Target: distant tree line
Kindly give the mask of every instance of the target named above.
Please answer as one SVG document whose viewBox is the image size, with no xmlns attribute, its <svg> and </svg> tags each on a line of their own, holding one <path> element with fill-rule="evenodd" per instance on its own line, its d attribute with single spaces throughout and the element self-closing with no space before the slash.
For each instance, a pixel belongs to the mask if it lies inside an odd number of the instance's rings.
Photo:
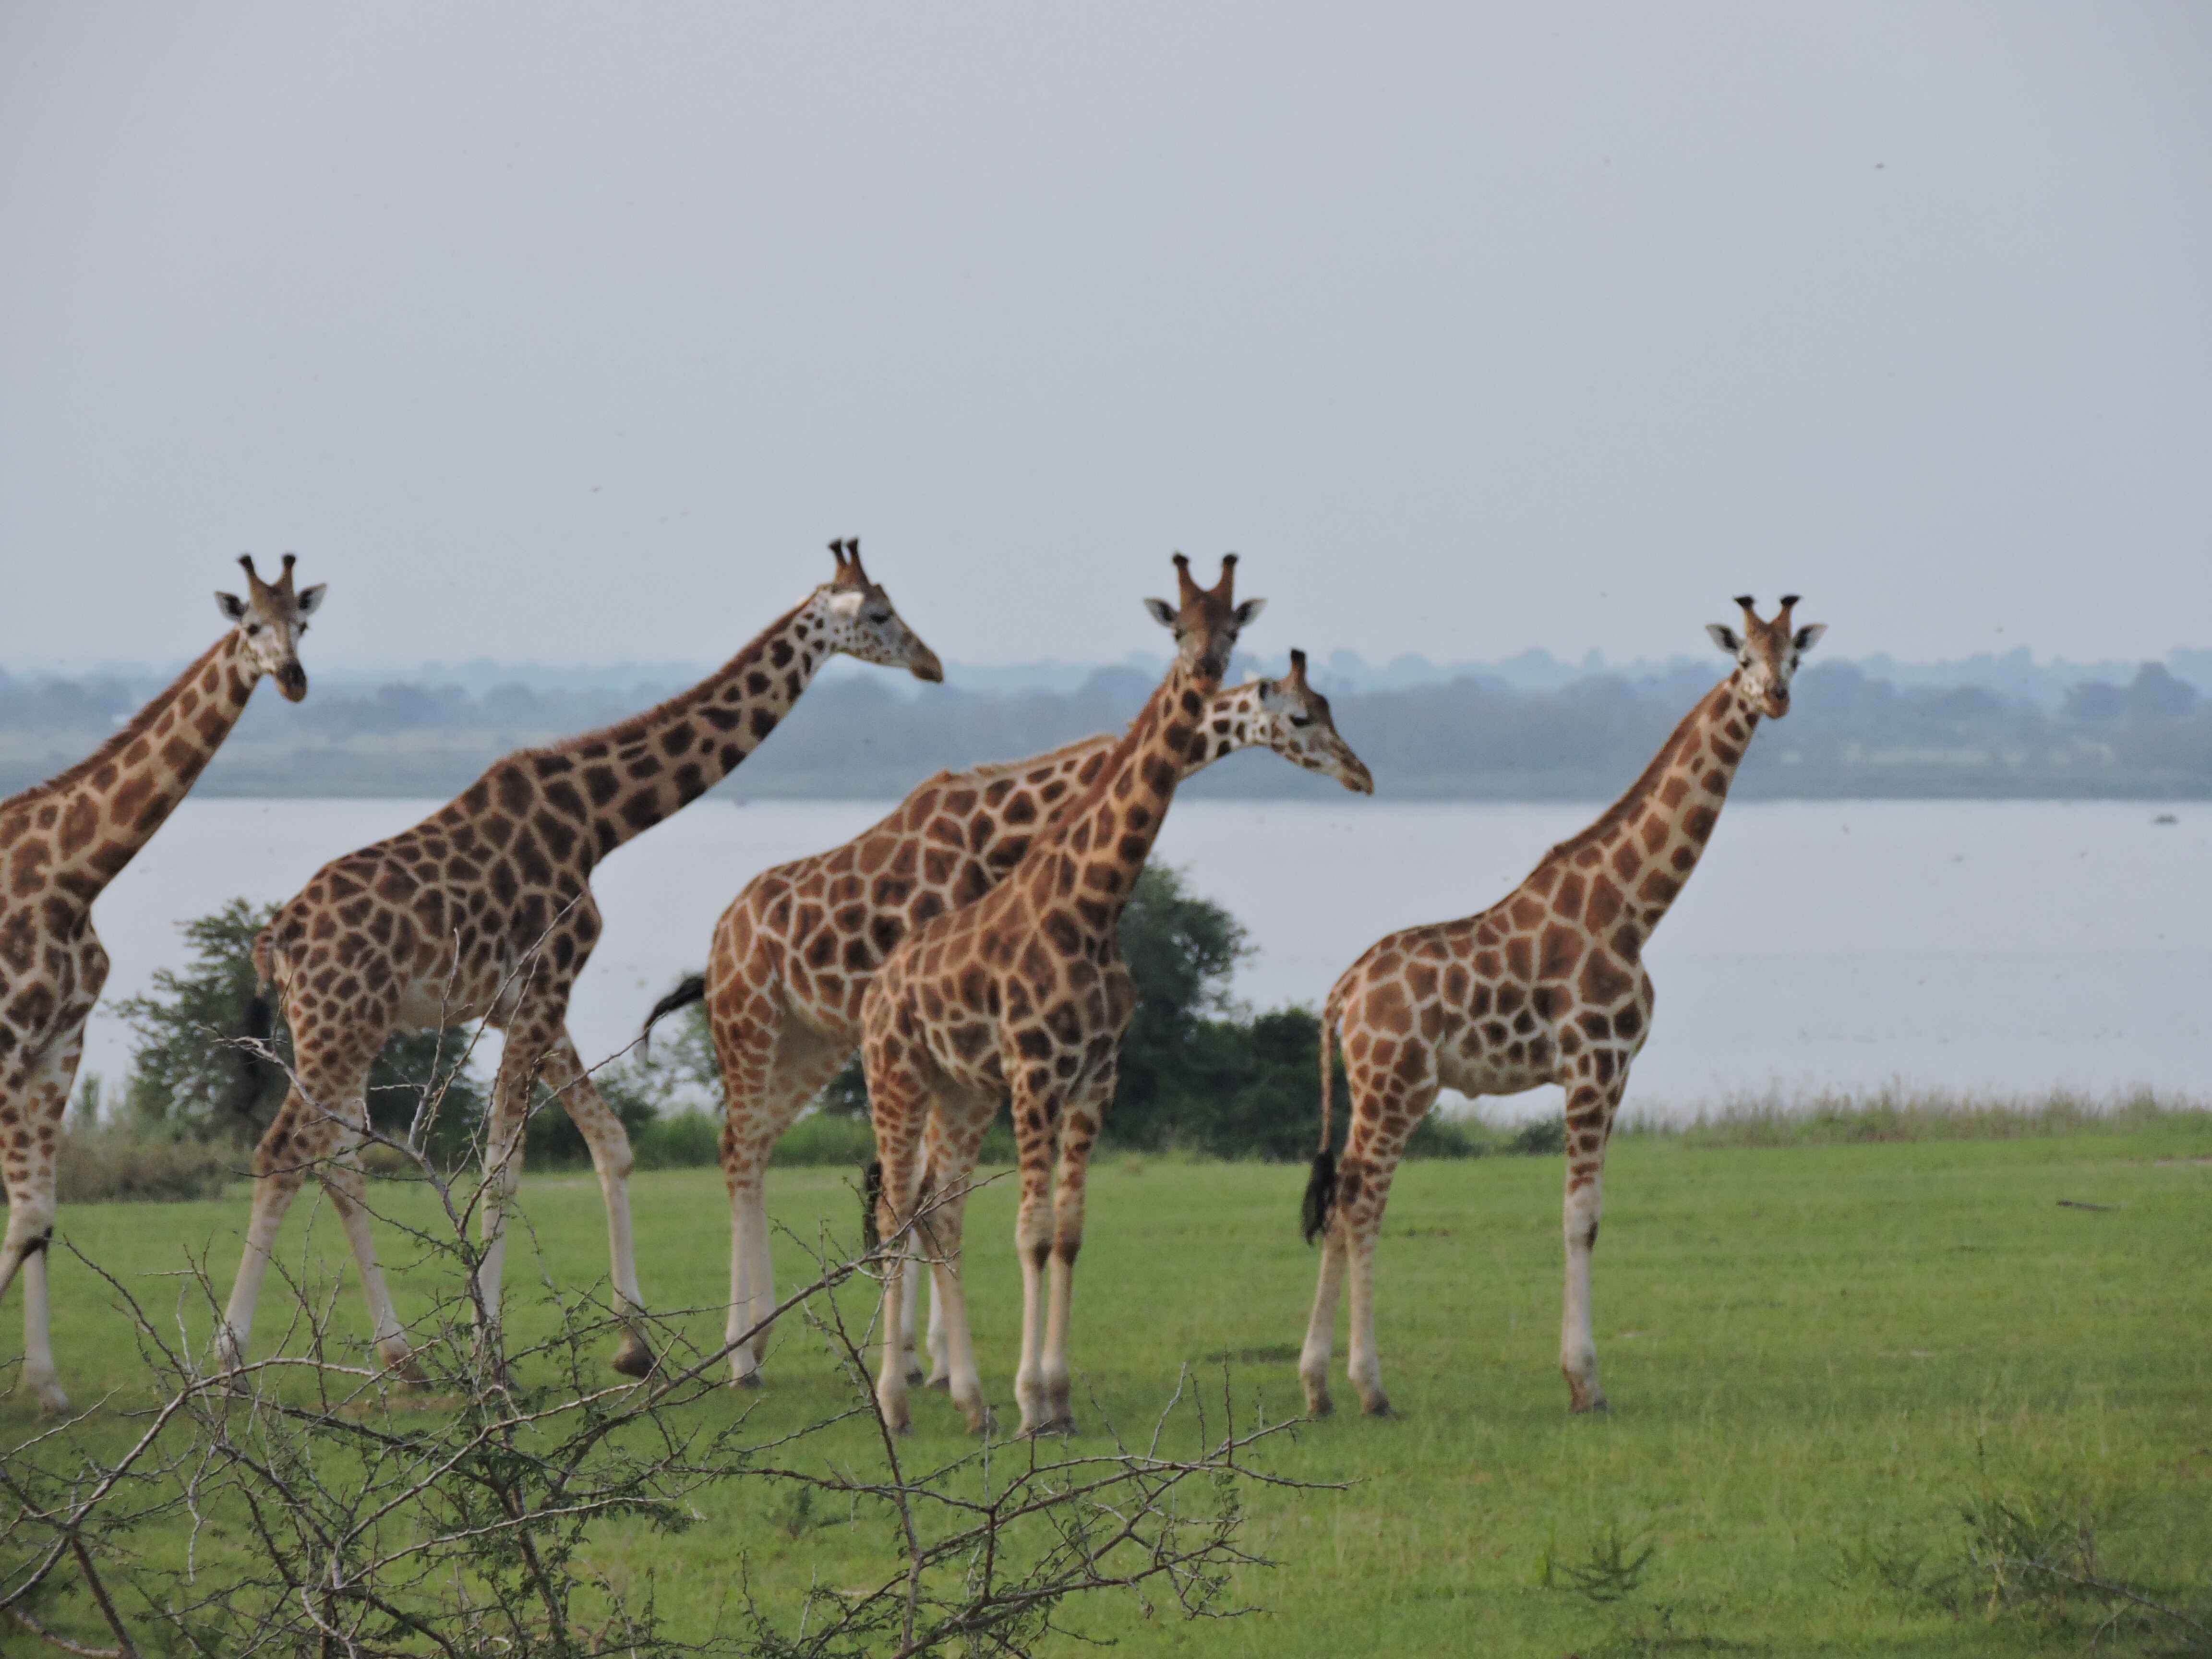
<svg viewBox="0 0 2212 1659">
<path fill-rule="evenodd" d="M 1976 686 L 1901 686 L 1847 661 L 1813 662 L 1799 676 L 1794 712 L 1753 744 L 1736 785 L 1743 797 L 2212 797 L 2212 703 L 2161 663 L 2144 663 L 2130 682 L 2081 681 L 2056 706 Z M 1517 689 L 1496 675 L 1470 674 L 1432 684 L 1332 694 L 1338 726 L 1374 769 L 1385 799 L 1598 799 L 1617 793 L 1723 666 L 1687 661 L 1634 677 L 1594 674 L 1550 690 Z M 453 684 L 325 687 L 296 707 L 258 698 L 202 781 L 201 792 L 239 795 L 441 796 L 459 791 L 498 754 L 620 720 L 671 692 L 672 684 L 559 690 L 504 684 L 474 693 Z M 1133 666 L 1102 667 L 1071 690 L 975 693 L 952 684 L 913 695 L 876 674 L 828 678 L 801 701 L 786 726 L 721 787 L 736 799 L 893 799 L 933 769 L 1020 757 L 1127 722 L 1152 688 L 1152 676 Z M 28 682 L 0 674 L 0 793 L 24 788 L 80 758 L 154 689 L 116 680 Z M 1226 760 L 1191 784 L 1196 796 L 1329 798 L 1334 786 L 1260 755 Z"/>
</svg>

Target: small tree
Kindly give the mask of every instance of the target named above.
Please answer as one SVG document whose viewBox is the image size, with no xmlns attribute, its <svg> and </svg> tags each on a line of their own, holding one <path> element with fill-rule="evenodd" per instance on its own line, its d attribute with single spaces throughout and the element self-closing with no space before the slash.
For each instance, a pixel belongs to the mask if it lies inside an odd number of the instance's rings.
<svg viewBox="0 0 2212 1659">
<path fill-rule="evenodd" d="M 1142 872 L 1121 921 L 1121 951 L 1135 982 L 1139 1003 L 1121 1049 L 1118 1089 L 1104 1133 L 1118 1144 L 1150 1147 L 1194 1138 L 1194 1119 L 1212 1115 L 1226 1074 L 1240 1069 L 1249 1058 L 1251 1031 L 1230 1018 L 1229 975 L 1249 950 L 1244 928 L 1224 908 L 1191 892 L 1181 872 L 1152 864 Z"/>
</svg>

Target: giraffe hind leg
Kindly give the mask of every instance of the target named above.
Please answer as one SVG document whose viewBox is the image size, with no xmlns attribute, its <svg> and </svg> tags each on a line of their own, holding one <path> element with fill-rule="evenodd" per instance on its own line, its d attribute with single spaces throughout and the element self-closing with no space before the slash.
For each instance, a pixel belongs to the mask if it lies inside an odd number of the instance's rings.
<svg viewBox="0 0 2212 1659">
<path fill-rule="evenodd" d="M 613 1301 L 623 1330 L 611 1364 L 619 1374 L 641 1378 L 651 1375 L 659 1363 L 640 1322 L 645 1306 L 636 1276 L 628 1183 L 635 1158 L 620 1117 L 605 1104 L 592 1081 L 564 1025 L 556 1030 L 540 1066 L 539 1075 L 580 1131 L 592 1156 L 607 1216 Z M 508 1168 L 517 1176 L 521 1149 L 518 1139 Z"/>
<path fill-rule="evenodd" d="M 755 1376 L 763 1358 L 775 1304 L 770 1228 L 762 1182 L 772 1141 L 783 1133 L 836 1073 L 850 1052 L 836 1041 L 793 1022 L 787 1023 L 778 1043 L 764 1100 L 765 1116 L 760 1125 L 757 1163 L 743 1222 L 742 1251 L 746 1264 L 738 1331 L 753 1331 L 749 1346 Z M 741 1241 L 733 1234 L 733 1251 Z"/>
<path fill-rule="evenodd" d="M 15 1277 L 22 1279 L 24 1304 L 24 1355 L 19 1388 L 34 1398 L 43 1415 L 66 1414 L 70 1404 L 59 1382 L 51 1343 L 48 1257 L 55 1217 L 56 1157 L 58 1137 L 82 1047 L 82 1025 L 40 1060 L 25 1067 L 9 1081 L 0 1102 L 13 1106 L 19 1127 L 4 1156 L 5 1185 L 9 1206 L 4 1243 L 0 1243 L 0 1295 Z"/>
<path fill-rule="evenodd" d="M 258 1303 L 283 1220 L 309 1173 L 325 1176 L 324 1161 L 341 1153 L 349 1161 L 365 1114 L 364 1088 L 371 1062 L 384 1037 L 382 1028 L 357 1029 L 339 1041 L 327 1043 L 316 1026 L 295 1019 L 295 1081 L 255 1152 L 252 1207 L 240 1268 L 213 1344 L 217 1364 L 228 1370 L 245 1364 Z M 380 1353 L 387 1365 L 408 1373 L 412 1355 L 395 1319 L 375 1259 L 366 1211 L 361 1206 L 358 1168 L 351 1168 L 350 1184 L 342 1173 L 333 1194 L 362 1274 Z"/>
<path fill-rule="evenodd" d="M 1407 1143 L 1418 1122 L 1434 1105 L 1437 1086 L 1432 1066 L 1424 1076 L 1408 1083 L 1395 1068 L 1385 1073 L 1371 1066 L 1351 1077 L 1354 1111 L 1339 1173 L 1335 1227 L 1344 1254 L 1343 1271 L 1349 1282 L 1346 1373 L 1368 1416 L 1386 1417 L 1395 1413 L 1382 1383 L 1374 1322 L 1374 1261 L 1388 1194 Z"/>
</svg>

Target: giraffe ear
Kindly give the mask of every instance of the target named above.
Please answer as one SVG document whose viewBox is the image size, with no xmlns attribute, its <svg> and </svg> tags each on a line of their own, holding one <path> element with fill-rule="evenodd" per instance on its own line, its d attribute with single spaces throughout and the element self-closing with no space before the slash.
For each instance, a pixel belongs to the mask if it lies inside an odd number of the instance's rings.
<svg viewBox="0 0 2212 1659">
<path fill-rule="evenodd" d="M 319 606 L 326 592 L 326 584 L 318 583 L 298 593 L 296 597 L 296 608 L 298 615 L 303 618 L 312 615 Z"/>
<path fill-rule="evenodd" d="M 234 623 L 243 621 L 248 613 L 249 606 L 237 596 L 229 592 L 218 591 L 215 596 L 220 613 L 228 620 Z"/>
<path fill-rule="evenodd" d="M 1724 624 L 1707 624 L 1706 631 L 1714 643 L 1722 652 L 1733 657 L 1741 650 L 1742 641 L 1734 629 Z"/>
<path fill-rule="evenodd" d="M 1253 598 L 1240 603 L 1234 614 L 1237 624 L 1240 629 L 1255 619 L 1264 609 L 1267 600 L 1263 598 Z"/>
<path fill-rule="evenodd" d="M 1828 631 L 1826 624 L 1810 624 L 1798 630 L 1793 640 L 1793 647 L 1799 652 L 1808 650 Z"/>
<path fill-rule="evenodd" d="M 1177 612 L 1166 600 L 1157 598 L 1147 598 L 1143 602 L 1146 610 L 1155 621 L 1164 627 L 1172 629 L 1177 625 Z"/>
</svg>

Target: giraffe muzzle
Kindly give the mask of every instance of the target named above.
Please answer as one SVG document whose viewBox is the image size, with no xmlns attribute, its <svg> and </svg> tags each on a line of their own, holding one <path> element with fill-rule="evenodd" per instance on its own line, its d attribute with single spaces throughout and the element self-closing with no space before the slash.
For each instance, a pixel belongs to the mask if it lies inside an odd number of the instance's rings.
<svg viewBox="0 0 2212 1659">
<path fill-rule="evenodd" d="M 289 702 L 298 702 L 305 699 L 308 688 L 307 675 L 303 668 L 295 661 L 286 665 L 276 672 L 274 677 L 280 692 Z"/>
</svg>

